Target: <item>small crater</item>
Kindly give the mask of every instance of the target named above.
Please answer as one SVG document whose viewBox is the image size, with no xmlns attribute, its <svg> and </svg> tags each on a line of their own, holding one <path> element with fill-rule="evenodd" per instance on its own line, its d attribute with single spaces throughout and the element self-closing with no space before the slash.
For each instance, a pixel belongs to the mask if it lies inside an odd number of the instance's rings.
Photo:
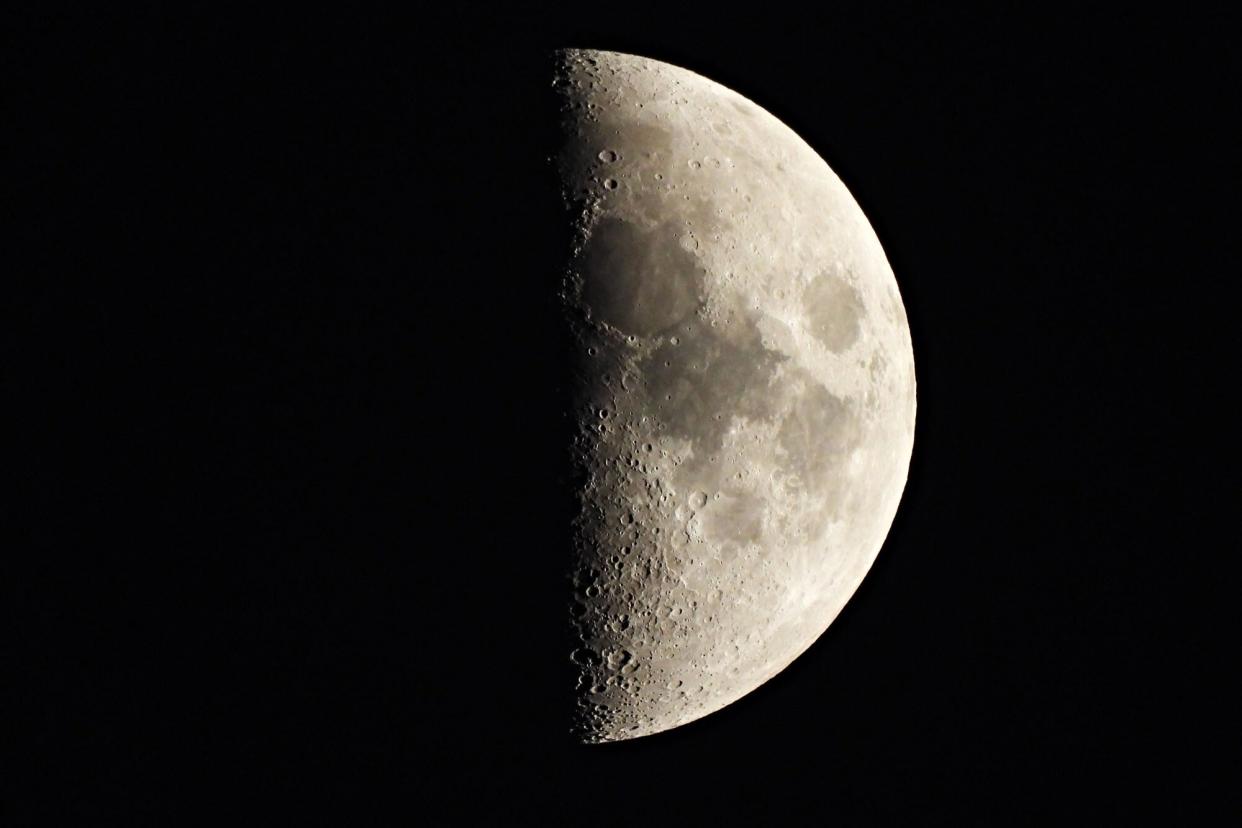
<svg viewBox="0 0 1242 828">
<path fill-rule="evenodd" d="M 580 665 L 585 667 L 596 666 L 603 662 L 599 654 L 589 648 L 580 648 L 571 653 L 571 660 Z"/>
</svg>

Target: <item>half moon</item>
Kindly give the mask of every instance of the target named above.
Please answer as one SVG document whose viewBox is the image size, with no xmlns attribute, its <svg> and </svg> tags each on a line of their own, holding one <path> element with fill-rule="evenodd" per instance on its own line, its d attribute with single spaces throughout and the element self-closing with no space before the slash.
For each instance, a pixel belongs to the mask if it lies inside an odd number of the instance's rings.
<svg viewBox="0 0 1242 828">
<path fill-rule="evenodd" d="M 563 148 L 556 160 L 577 239 L 563 285 L 564 308 L 576 352 L 574 460 L 580 481 L 571 574 L 572 661 L 576 684 L 573 731 L 586 743 L 629 739 L 673 728 L 718 710 L 766 682 L 807 649 L 837 616 L 874 562 L 893 521 L 905 483 L 913 445 L 916 402 L 913 355 L 905 310 L 881 244 L 855 200 L 819 155 L 788 127 L 748 99 L 693 72 L 634 55 L 570 49 L 559 54 L 555 82 L 562 106 Z"/>
</svg>

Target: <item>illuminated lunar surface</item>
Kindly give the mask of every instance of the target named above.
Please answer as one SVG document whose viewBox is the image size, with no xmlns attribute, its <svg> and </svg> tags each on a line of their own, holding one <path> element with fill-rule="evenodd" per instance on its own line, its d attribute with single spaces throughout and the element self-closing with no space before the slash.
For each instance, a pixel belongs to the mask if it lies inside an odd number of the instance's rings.
<svg viewBox="0 0 1242 828">
<path fill-rule="evenodd" d="M 563 190 L 577 223 L 575 247 L 562 290 L 577 366 L 573 457 L 580 477 L 571 578 L 572 660 L 577 678 L 574 732 L 587 743 L 650 735 L 698 719 L 740 698 L 781 671 L 823 633 L 858 587 L 881 548 L 902 496 L 912 450 L 916 403 L 914 366 L 908 324 L 896 281 L 877 237 L 845 186 L 810 146 L 757 104 L 695 73 L 653 60 L 609 52 L 573 50 L 561 53 L 556 78 L 566 144 L 557 159 Z"/>
</svg>

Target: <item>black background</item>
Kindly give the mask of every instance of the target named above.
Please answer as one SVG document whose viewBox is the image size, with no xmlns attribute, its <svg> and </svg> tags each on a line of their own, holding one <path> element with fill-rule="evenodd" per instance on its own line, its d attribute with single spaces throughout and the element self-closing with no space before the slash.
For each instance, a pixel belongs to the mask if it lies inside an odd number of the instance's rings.
<svg viewBox="0 0 1242 828">
<path fill-rule="evenodd" d="M 6 399 L 19 416 L 11 454 L 17 540 L 6 564 L 14 720 L 35 737 L 17 750 L 34 781 L 5 797 L 10 824 L 86 819 L 177 825 L 201 816 L 263 822 L 481 824 L 1045 824 L 1052 819 L 1110 824 L 1137 816 L 1202 821 L 1238 805 L 1229 672 L 1235 538 L 1225 535 L 1236 490 L 1228 447 L 1236 202 L 1226 121 L 1239 96 L 1220 17 L 1183 10 L 1167 18 L 999 4 L 986 14 L 857 4 L 680 13 L 599 4 L 534 12 L 291 12 L 284 17 L 187 5 L 174 12 L 12 13 L 3 31 L 12 152 L 7 182 L 17 323 L 6 331 Z M 630 743 L 584 748 L 566 741 L 560 679 L 563 539 L 557 335 L 548 300 L 565 237 L 545 158 L 551 150 L 545 51 L 562 45 L 625 50 L 687 67 L 743 93 L 798 131 L 838 172 L 872 221 L 897 275 L 912 327 L 920 393 L 915 452 L 903 504 L 877 565 L 830 631 L 781 675 L 725 710 L 678 730 Z"/>
</svg>

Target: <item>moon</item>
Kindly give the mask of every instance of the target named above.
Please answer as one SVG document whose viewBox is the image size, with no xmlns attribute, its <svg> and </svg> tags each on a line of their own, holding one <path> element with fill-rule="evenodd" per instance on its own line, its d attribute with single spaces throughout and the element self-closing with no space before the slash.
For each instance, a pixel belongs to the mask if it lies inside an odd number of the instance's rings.
<svg viewBox="0 0 1242 828">
<path fill-rule="evenodd" d="M 592 50 L 559 51 L 553 81 L 560 106 L 563 146 L 554 159 L 575 235 L 560 296 L 574 354 L 572 458 L 576 471 L 568 654 L 575 683 L 572 733 L 587 744 L 632 739 L 674 728 L 720 710 L 781 672 L 825 631 L 860 584 L 883 546 L 905 486 L 914 440 L 916 385 L 909 325 L 893 271 L 862 209 L 823 159 L 791 129 L 744 96 L 686 69 L 634 55 Z"/>
</svg>

